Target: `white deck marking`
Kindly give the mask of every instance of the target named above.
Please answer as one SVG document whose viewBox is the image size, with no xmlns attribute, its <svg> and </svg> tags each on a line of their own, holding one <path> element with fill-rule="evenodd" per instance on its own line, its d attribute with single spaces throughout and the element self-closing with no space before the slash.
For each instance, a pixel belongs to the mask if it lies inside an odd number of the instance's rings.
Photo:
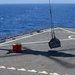
<svg viewBox="0 0 75 75">
<path fill-rule="evenodd" d="M 6 42 L 0 44 L 1 45 L 13 42 L 19 40 L 30 37 L 36 35 L 40 34 L 38 32 L 37 34 L 26 36 L 21 38 L 17 38 L 17 39 Z"/>
<path fill-rule="evenodd" d="M 52 30 L 50 29 L 45 31 L 44 31 L 40 33 L 37 33 L 32 35 L 26 36 L 24 38 L 24 36 L 20 38 L 18 38 L 14 40 L 8 41 L 0 44 L 0 46 L 4 45 L 5 44 L 13 42 L 19 40 L 30 37 L 41 34 L 46 32 L 50 32 Z M 56 28 L 54 29 L 58 29 L 60 28 Z"/>
<path fill-rule="evenodd" d="M 62 39 L 59 41 L 66 41 L 71 40 L 75 40 L 75 39 Z"/>
<path fill-rule="evenodd" d="M 61 75 L 59 74 L 55 72 L 56 73 L 51 73 L 44 71 L 36 71 L 35 69 L 29 70 L 28 70 L 24 68 L 19 68 L 19 69 L 14 67 L 10 67 L 0 66 L 0 69 L 6 69 L 15 71 L 28 72 L 36 73 L 40 74 L 49 75 Z M 64 75 L 68 75 L 70 74 L 66 74 Z"/>
<path fill-rule="evenodd" d="M 5 69 L 7 67 L 3 66 L 0 66 L 0 68 Z"/>
<path fill-rule="evenodd" d="M 0 45 L 6 44 L 12 42 L 19 40 L 30 37 L 36 35 L 40 34 L 51 31 L 51 29 L 48 30 L 41 33 L 37 33 L 32 35 L 26 36 L 24 38 L 24 36 L 20 38 L 18 38 L 14 40 L 9 41 L 4 43 L 1 43 Z M 68 30 L 61 28 L 54 28 L 57 29 L 61 29 L 69 33 L 71 33 L 75 34 L 75 32 Z"/>
<path fill-rule="evenodd" d="M 14 70 L 16 70 L 16 68 L 12 67 L 7 67 L 7 69 Z"/>
<path fill-rule="evenodd" d="M 38 71 L 34 70 L 27 70 L 27 72 L 32 72 L 36 73 Z"/>
<path fill-rule="evenodd" d="M 38 73 L 44 74 L 48 74 L 48 72 L 44 71 L 38 71 Z"/>
<path fill-rule="evenodd" d="M 19 71 L 26 71 L 26 69 L 22 68 L 20 69 L 16 69 Z"/>
<path fill-rule="evenodd" d="M 69 33 L 75 34 L 75 32 L 62 28 L 58 28 L 65 31 Z"/>
<path fill-rule="evenodd" d="M 35 41 L 37 42 L 33 42 L 21 43 L 24 44 L 33 44 L 44 43 L 48 43 L 50 41 Z M 60 39 L 60 41 L 64 41 L 71 40 L 75 40 L 75 39 Z"/>
<path fill-rule="evenodd" d="M 75 41 L 75 38 L 73 38 L 75 35 L 71 35 L 67 38 L 72 39 L 74 39 Z"/>
<path fill-rule="evenodd" d="M 46 31 L 45 31 L 41 33 L 38 33 L 31 35 L 19 38 L 15 40 L 13 40 L 6 42 L 0 44 L 0 46 L 7 46 L 11 44 L 6 44 L 12 42 L 26 38 L 36 35 L 40 34 L 51 31 L 51 29 Z M 38 42 L 33 42 L 21 43 L 22 44 L 31 44 L 44 43 L 48 43 L 50 41 L 36 41 Z M 75 34 L 75 32 L 68 30 L 67 30 L 63 28 L 54 28 L 57 29 L 61 29 L 69 33 L 71 33 Z M 75 40 L 74 37 L 72 40 L 71 36 L 67 37 L 70 39 L 61 39 L 61 41 L 74 40 Z"/>
<path fill-rule="evenodd" d="M 42 33 L 37 33 L 32 35 L 26 36 L 24 38 L 24 36 L 20 38 L 17 38 L 17 39 L 6 42 L 0 44 L 1 45 L 6 44 L 12 42 L 19 40 L 26 38 L 31 37 L 35 35 L 41 34 L 47 32 L 51 31 L 51 29 L 49 29 L 49 30 L 41 32 Z"/>
<path fill-rule="evenodd" d="M 51 73 L 48 75 L 59 75 L 61 74 L 55 73 Z"/>
<path fill-rule="evenodd" d="M 22 45 L 29 44 L 37 44 L 42 43 L 40 44 L 44 43 L 42 44 L 50 42 L 48 41 L 37 41 L 35 42 L 26 42 L 28 43 L 24 42 L 26 43 L 21 43 Z M 64 41 L 75 40 L 75 39 L 71 39 L 72 38 L 68 37 L 69 39 L 60 39 L 60 41 Z M 0 45 L 1 46 L 7 46 L 11 45 L 12 47 L 12 44 L 6 44 L 4 45 Z"/>
</svg>

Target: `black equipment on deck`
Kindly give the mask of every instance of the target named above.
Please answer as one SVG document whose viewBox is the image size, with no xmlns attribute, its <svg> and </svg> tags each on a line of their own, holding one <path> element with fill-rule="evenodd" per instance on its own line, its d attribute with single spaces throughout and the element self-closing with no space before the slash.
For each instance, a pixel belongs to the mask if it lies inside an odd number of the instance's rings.
<svg viewBox="0 0 75 75">
<path fill-rule="evenodd" d="M 56 38 L 54 29 L 52 17 L 52 12 L 51 7 L 50 0 L 49 0 L 50 10 L 50 16 L 51 20 L 50 18 L 51 22 L 51 35 L 52 37 L 48 44 L 51 49 L 54 48 L 61 47 L 61 43 L 59 39 L 57 38 Z"/>
<path fill-rule="evenodd" d="M 51 39 L 49 43 L 48 43 L 50 48 L 52 49 L 53 48 L 61 47 L 61 43 L 59 39 L 55 37 Z"/>
</svg>

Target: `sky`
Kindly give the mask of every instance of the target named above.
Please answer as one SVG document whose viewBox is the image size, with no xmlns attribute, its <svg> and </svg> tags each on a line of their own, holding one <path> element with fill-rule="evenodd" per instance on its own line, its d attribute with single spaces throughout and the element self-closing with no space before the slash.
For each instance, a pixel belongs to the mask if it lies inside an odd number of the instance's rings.
<svg viewBox="0 0 75 75">
<path fill-rule="evenodd" d="M 23 4 L 28 3 L 26 4 L 31 3 L 49 3 L 49 0 L 0 0 L 0 4 Z M 75 3 L 75 0 L 50 0 L 52 4 L 53 3 Z"/>
</svg>

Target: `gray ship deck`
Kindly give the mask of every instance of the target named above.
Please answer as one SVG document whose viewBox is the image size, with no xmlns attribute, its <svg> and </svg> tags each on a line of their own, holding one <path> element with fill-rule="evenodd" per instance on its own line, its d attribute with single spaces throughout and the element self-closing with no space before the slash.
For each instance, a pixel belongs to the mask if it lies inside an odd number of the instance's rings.
<svg viewBox="0 0 75 75">
<path fill-rule="evenodd" d="M 33 34 L 29 34 L 21 36 L 16 37 L 13 41 L 12 39 L 7 39 L 6 42 L 0 44 L 0 75 L 75 75 L 75 29 L 73 28 L 55 28 L 56 35 L 61 41 L 61 47 L 52 49 L 49 48 L 48 43 L 50 41 L 51 37 L 50 29 L 43 30 L 39 33 L 35 32 Z M 10 53 L 10 52 L 12 49 L 12 44 L 14 43 L 20 43 L 22 44 L 22 48 L 23 52 L 21 53 Z"/>
</svg>

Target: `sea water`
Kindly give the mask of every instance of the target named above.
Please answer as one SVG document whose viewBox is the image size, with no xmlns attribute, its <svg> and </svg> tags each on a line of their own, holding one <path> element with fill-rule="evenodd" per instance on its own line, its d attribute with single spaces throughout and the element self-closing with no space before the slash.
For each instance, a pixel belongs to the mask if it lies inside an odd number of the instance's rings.
<svg viewBox="0 0 75 75">
<path fill-rule="evenodd" d="M 50 10 L 49 4 L 0 4 L 0 37 L 7 35 L 16 34 L 29 31 L 35 30 L 43 28 L 47 28 L 51 27 L 51 23 Z M 53 26 L 56 27 L 73 27 L 74 29 L 75 25 L 75 4 L 51 4 L 52 14 Z"/>
</svg>

